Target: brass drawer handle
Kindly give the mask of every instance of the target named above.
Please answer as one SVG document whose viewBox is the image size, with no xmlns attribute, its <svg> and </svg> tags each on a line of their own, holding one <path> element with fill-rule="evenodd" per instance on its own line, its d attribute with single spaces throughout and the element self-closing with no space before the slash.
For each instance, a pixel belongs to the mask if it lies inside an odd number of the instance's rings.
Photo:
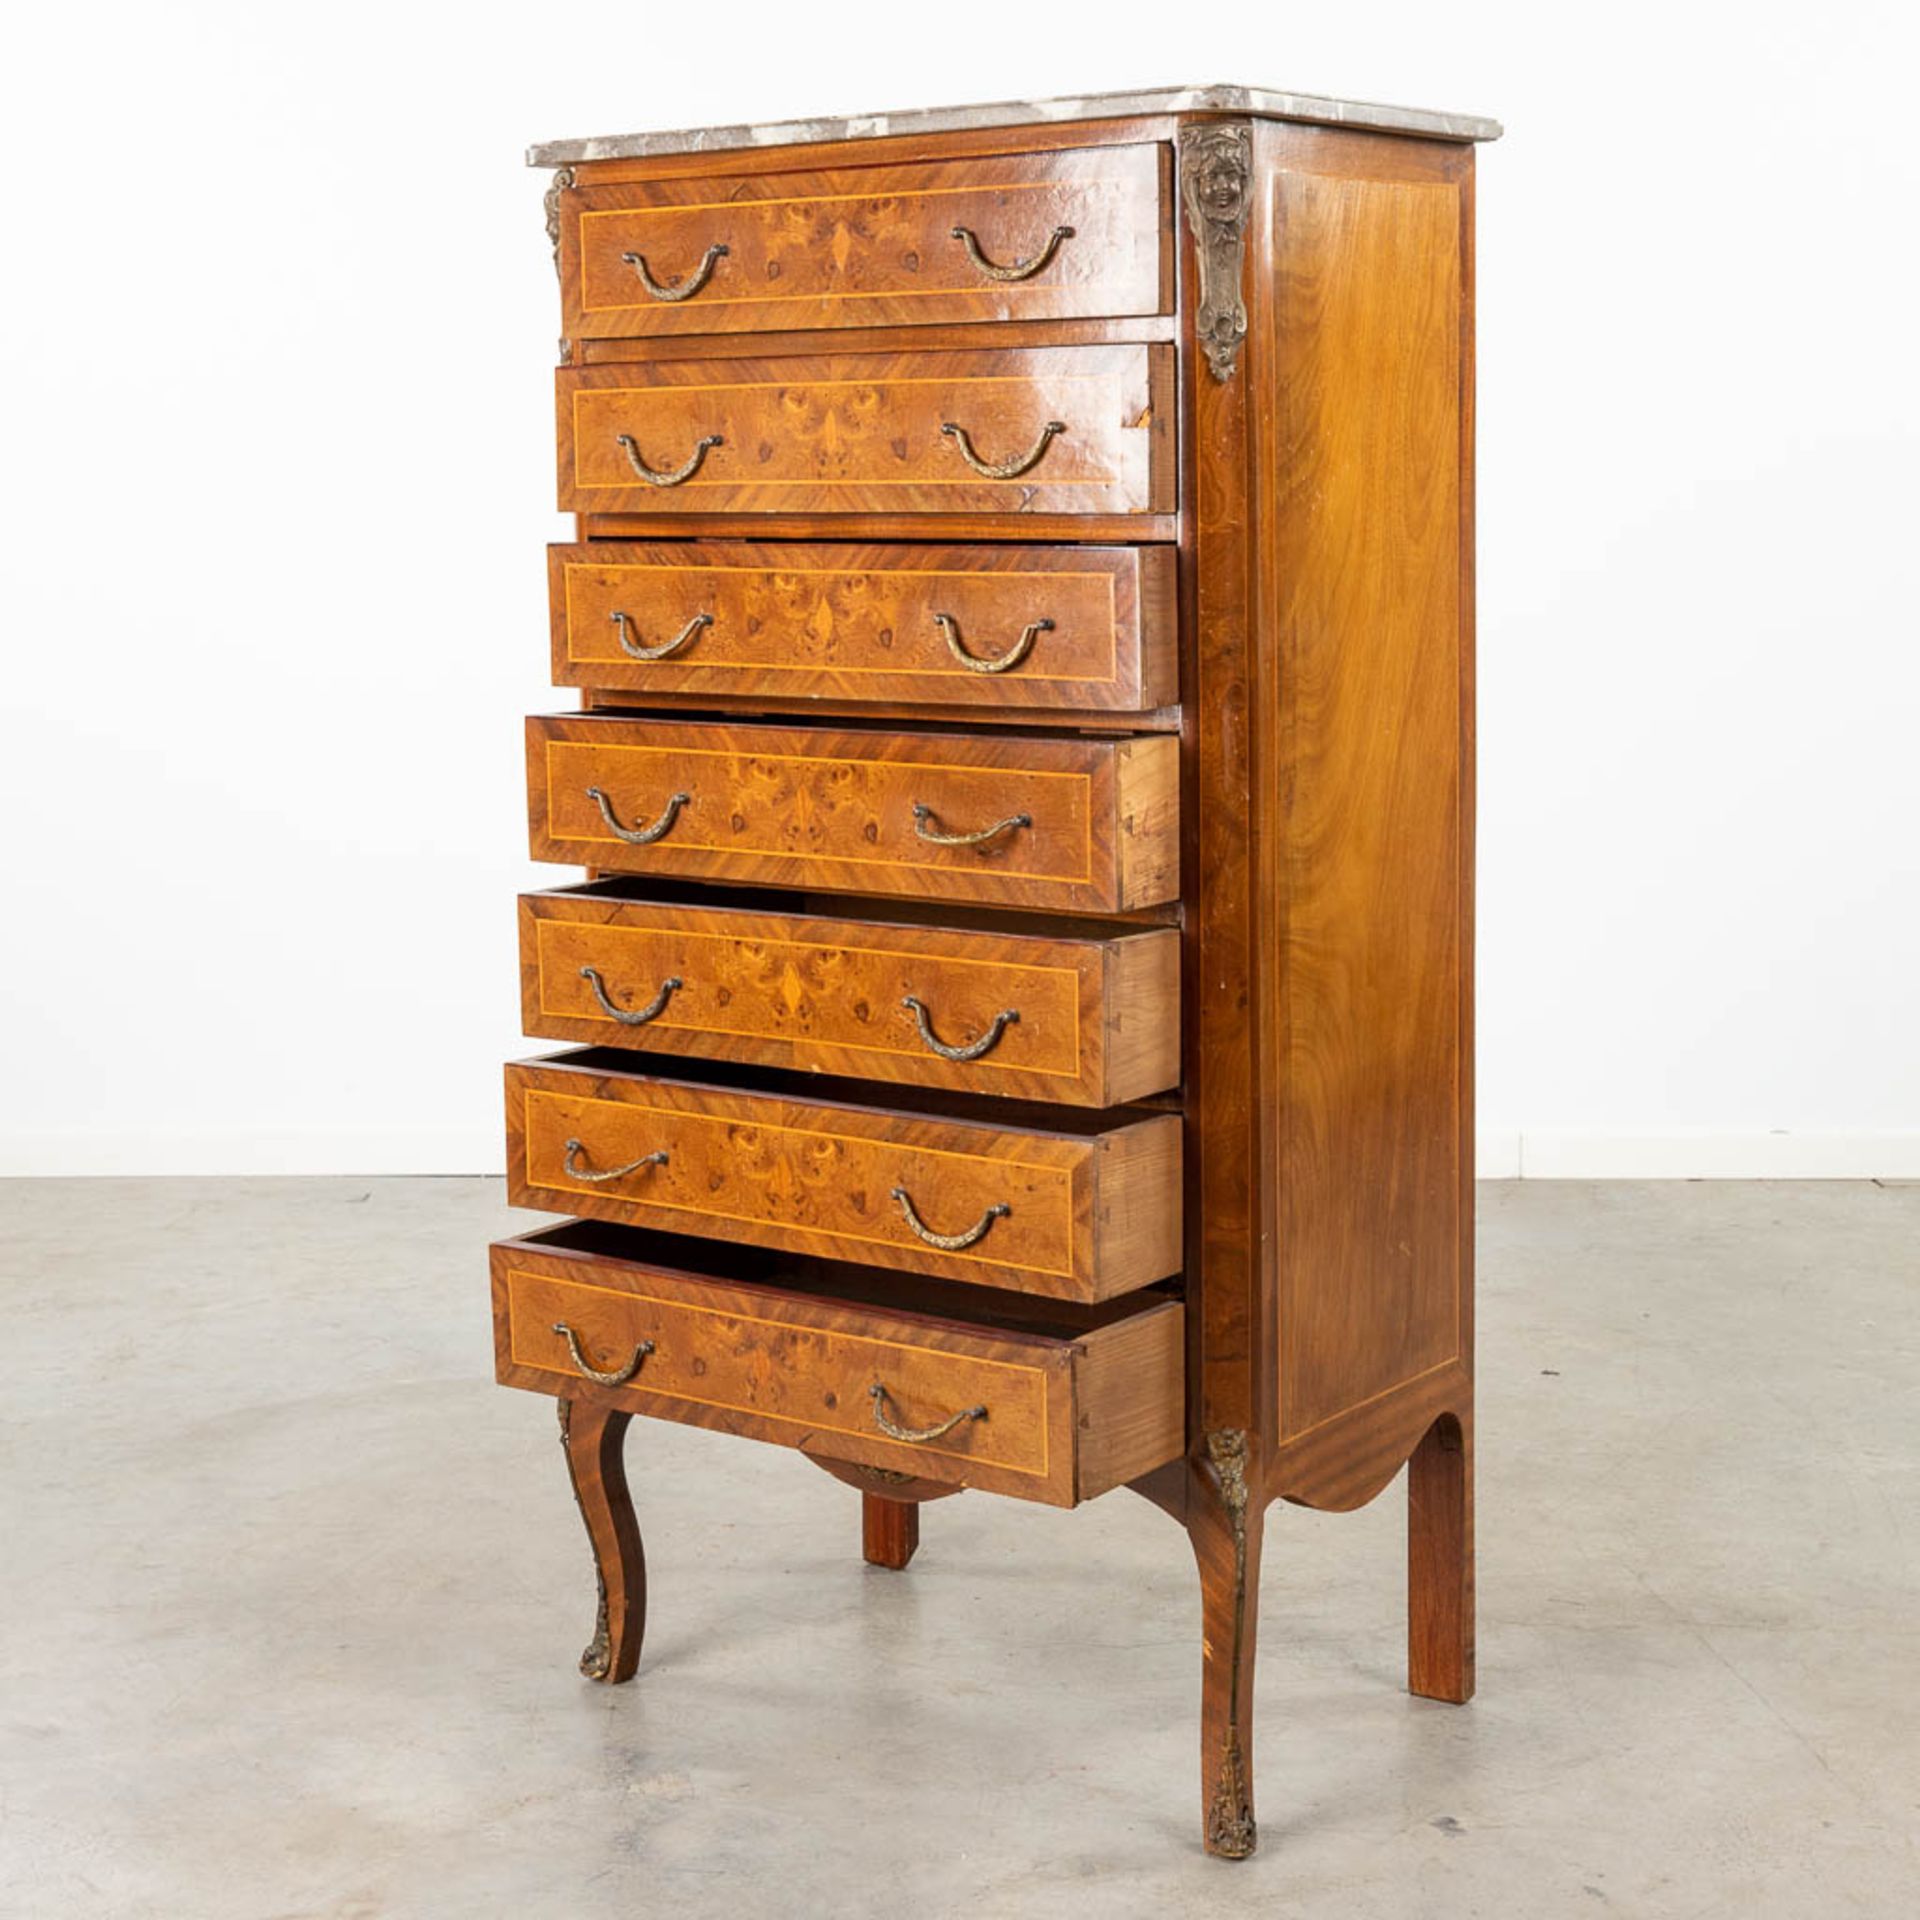
<svg viewBox="0 0 1920 1920">
<path fill-rule="evenodd" d="M 626 1367 L 612 1372 L 597 1370 L 589 1364 L 574 1330 L 565 1322 L 553 1324 L 552 1331 L 565 1339 L 570 1357 L 580 1375 L 601 1385 L 615 1387 L 625 1384 L 638 1372 L 645 1359 L 655 1351 L 654 1342 L 644 1339 L 636 1345 L 632 1359 Z"/>
<path fill-rule="evenodd" d="M 670 471 L 653 469 L 644 461 L 632 436 L 620 433 L 616 437 L 636 475 L 648 484 L 660 487 L 676 487 L 693 478 L 700 469 L 709 450 L 725 445 L 721 435 L 705 435 L 698 443 L 692 455 L 680 468 Z"/>
<path fill-rule="evenodd" d="M 1049 265 L 1066 239 L 1074 237 L 1075 229 L 1070 226 L 1056 226 L 1041 252 L 1028 261 L 1018 261 L 1011 266 L 999 266 L 984 255 L 972 230 L 964 226 L 955 226 L 950 231 L 951 237 L 961 242 L 973 266 L 990 279 L 1002 282 L 1017 282 L 1033 278 Z"/>
<path fill-rule="evenodd" d="M 1016 479 L 1033 468 L 1044 455 L 1053 437 L 1067 432 L 1066 424 L 1051 420 L 1044 425 L 1036 442 L 1026 454 L 999 464 L 984 462 L 977 453 L 965 429 L 952 422 L 942 423 L 941 434 L 952 438 L 966 463 L 983 477 L 992 480 Z"/>
<path fill-rule="evenodd" d="M 956 1235 L 940 1235 L 928 1228 L 918 1215 L 906 1190 L 897 1186 L 892 1191 L 892 1196 L 898 1204 L 906 1223 L 918 1238 L 937 1249 L 952 1252 L 964 1251 L 979 1243 L 987 1235 L 995 1221 L 1011 1214 L 1010 1205 L 998 1202 L 986 1210 L 974 1227 Z"/>
<path fill-rule="evenodd" d="M 657 301 L 676 302 L 688 299 L 699 293 L 708 282 L 719 260 L 728 256 L 730 250 L 726 245 L 717 243 L 708 247 L 702 261 L 678 284 L 665 284 L 655 281 L 650 272 L 645 257 L 637 252 L 622 252 L 622 262 L 632 267 L 647 293 Z"/>
<path fill-rule="evenodd" d="M 620 822 L 603 790 L 595 786 L 585 790 L 586 796 L 595 801 L 606 824 L 615 835 L 629 844 L 642 845 L 652 844 L 663 838 L 673 826 L 681 808 L 690 803 L 691 796 L 684 792 L 673 794 L 658 818 L 648 826 L 637 828 L 627 827 Z"/>
<path fill-rule="evenodd" d="M 602 1011 L 615 1021 L 628 1026 L 639 1026 L 647 1024 L 658 1018 L 666 1009 L 672 996 L 685 983 L 678 977 L 670 977 L 663 981 L 655 998 L 644 1007 L 636 1010 L 625 1010 L 616 1005 L 606 992 L 602 977 L 591 965 L 579 968 L 580 976 L 587 980 Z"/>
<path fill-rule="evenodd" d="M 714 615 L 703 613 L 695 615 L 675 637 L 654 647 L 637 644 L 628 638 L 629 618 L 623 611 L 615 610 L 609 616 L 616 628 L 618 644 L 627 656 L 640 661 L 659 661 L 670 657 L 689 645 L 702 629 L 713 624 Z"/>
<path fill-rule="evenodd" d="M 916 836 L 929 844 L 946 847 L 974 847 L 983 845 L 1015 829 L 1030 829 L 1033 823 L 1030 815 L 1023 812 L 971 833 L 949 834 L 927 824 L 939 819 L 933 809 L 920 803 L 913 803 L 913 812 Z"/>
<path fill-rule="evenodd" d="M 605 1171 L 590 1170 L 578 1164 L 579 1156 L 585 1152 L 584 1142 L 570 1138 L 565 1144 L 563 1167 L 569 1177 L 588 1183 L 603 1183 L 621 1179 L 640 1170 L 668 1164 L 670 1155 L 664 1150 L 651 1153 L 618 1168 Z"/>
<path fill-rule="evenodd" d="M 904 1428 L 895 1423 L 886 1412 L 887 1392 L 881 1383 L 875 1382 L 868 1389 L 874 1404 L 874 1420 L 880 1431 L 895 1440 L 916 1444 L 929 1442 L 943 1437 L 963 1422 L 985 1418 L 988 1410 L 984 1404 L 961 1410 L 939 1424 L 921 1429 Z"/>
<path fill-rule="evenodd" d="M 985 1035 L 971 1044 L 955 1046 L 944 1043 L 934 1033 L 927 1008 L 917 997 L 909 995 L 902 1000 L 902 1006 L 913 1013 L 921 1040 L 934 1053 L 946 1060 L 964 1063 L 981 1059 L 997 1045 L 1007 1027 L 1020 1021 L 1018 1009 L 1006 1009 L 994 1017 Z"/>
<path fill-rule="evenodd" d="M 1054 621 L 1046 618 L 1031 622 L 1013 645 L 997 657 L 972 654 L 962 642 L 957 623 L 949 613 L 935 613 L 933 617 L 940 630 L 953 657 L 964 667 L 973 672 L 991 674 L 1007 672 L 1019 666 L 1027 656 L 1039 634 L 1054 630 Z"/>
</svg>

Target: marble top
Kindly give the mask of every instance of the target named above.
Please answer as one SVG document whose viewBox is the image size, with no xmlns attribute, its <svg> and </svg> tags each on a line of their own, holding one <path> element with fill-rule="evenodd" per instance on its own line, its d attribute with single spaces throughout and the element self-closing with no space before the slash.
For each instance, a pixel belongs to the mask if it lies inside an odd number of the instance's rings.
<svg viewBox="0 0 1920 1920">
<path fill-rule="evenodd" d="M 1473 116 L 1226 85 L 1204 85 L 778 122 L 564 140 L 536 144 L 527 150 L 528 165 L 546 168 L 586 162 L 1047 123 L 1196 112 L 1221 112 L 1465 142 L 1497 140 L 1503 130 L 1497 121 Z"/>
</svg>

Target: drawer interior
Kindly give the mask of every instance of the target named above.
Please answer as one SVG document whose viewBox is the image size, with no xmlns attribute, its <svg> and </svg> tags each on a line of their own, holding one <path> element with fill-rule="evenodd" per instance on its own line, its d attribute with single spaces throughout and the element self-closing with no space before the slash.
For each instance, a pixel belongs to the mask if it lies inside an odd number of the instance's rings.
<svg viewBox="0 0 1920 1920">
<path fill-rule="evenodd" d="M 745 1244 L 692 1238 L 638 1227 L 578 1219 L 503 1240 L 499 1246 L 642 1271 L 665 1271 L 689 1279 L 710 1278 L 784 1297 L 802 1295 L 824 1301 L 884 1309 L 889 1315 L 923 1318 L 931 1325 L 965 1325 L 1069 1344 L 1181 1296 L 1178 1282 L 1163 1283 L 1105 1302 L 1083 1304 L 782 1252 Z"/>
<path fill-rule="evenodd" d="M 959 902 L 930 902 L 801 888 L 787 889 L 683 881 L 649 875 L 607 877 L 569 887 L 529 889 L 535 896 L 672 905 L 801 916 L 811 914 L 875 924 L 992 932 L 1076 940 L 1095 940 L 1139 932 L 1143 927 L 1169 924 L 1180 916 L 1179 902 L 1139 910 L 1128 916 L 1089 914 L 1062 915 L 1011 908 L 982 908 Z"/>
<path fill-rule="evenodd" d="M 723 1060 L 647 1053 L 643 1046 L 573 1048 L 512 1063 L 518 1066 L 559 1068 L 626 1079 L 643 1078 L 683 1085 L 781 1097 L 824 1108 L 885 1109 L 993 1127 L 1085 1139 L 1111 1134 L 1137 1111 L 1153 1111 L 1149 1103 L 1102 1109 L 1079 1109 L 961 1091 L 888 1084 Z"/>
</svg>

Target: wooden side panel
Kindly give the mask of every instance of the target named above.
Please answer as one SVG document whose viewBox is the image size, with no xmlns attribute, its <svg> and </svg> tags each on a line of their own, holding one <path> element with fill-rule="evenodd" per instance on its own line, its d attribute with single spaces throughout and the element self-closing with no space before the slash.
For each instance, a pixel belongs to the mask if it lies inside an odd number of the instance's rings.
<svg viewBox="0 0 1920 1920">
<path fill-rule="evenodd" d="M 1165 511 L 1172 502 L 1171 348 L 1133 345 L 945 353 L 861 354 L 559 368 L 556 375 L 560 509 L 572 513 L 954 514 L 965 513 L 1143 514 Z M 651 482 L 636 470 L 636 461 L 662 478 Z"/>
<path fill-rule="evenodd" d="M 1470 633 L 1463 558 L 1467 524 L 1466 151 L 1287 128 L 1263 190 L 1270 196 L 1272 337 L 1258 468 L 1275 488 L 1264 582 L 1272 648 L 1269 883 L 1277 895 L 1281 974 L 1270 990 L 1277 1074 L 1273 1148 L 1280 1326 L 1278 1437 L 1284 1443 L 1357 1406 L 1462 1361 L 1468 1273 L 1463 1171 L 1472 1153 L 1464 1090 L 1471 834 L 1467 760 Z"/>
</svg>

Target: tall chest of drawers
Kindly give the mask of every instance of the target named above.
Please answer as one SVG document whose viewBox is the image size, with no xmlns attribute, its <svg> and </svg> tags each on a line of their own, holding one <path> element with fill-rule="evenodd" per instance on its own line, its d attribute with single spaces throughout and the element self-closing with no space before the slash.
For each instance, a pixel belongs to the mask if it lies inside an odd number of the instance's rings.
<svg viewBox="0 0 1920 1920">
<path fill-rule="evenodd" d="M 645 1574 L 622 1448 L 633 1415 L 677 1420 L 797 1451 L 859 1492 L 866 1560 L 904 1570 L 924 1502 L 965 1489 L 1067 1506 L 1128 1485 L 1186 1528 L 1201 1576 L 1201 1836 L 1217 1855 L 1253 1850 L 1253 1673 L 1264 1513 L 1272 1500 L 1357 1508 L 1407 1470 L 1410 1689 L 1456 1702 L 1472 1693 L 1472 156 L 1492 123 L 1231 88 L 537 147 L 561 288 L 557 496 L 576 537 L 549 550 L 553 678 L 577 703 L 526 727 L 532 853 L 591 876 L 520 901 L 524 1029 L 566 1048 L 507 1068 L 509 1197 L 569 1220 L 491 1250 L 498 1378 L 557 1398 L 567 1462 L 600 1577 L 589 1677 L 624 1682 L 639 1663 Z"/>
</svg>

